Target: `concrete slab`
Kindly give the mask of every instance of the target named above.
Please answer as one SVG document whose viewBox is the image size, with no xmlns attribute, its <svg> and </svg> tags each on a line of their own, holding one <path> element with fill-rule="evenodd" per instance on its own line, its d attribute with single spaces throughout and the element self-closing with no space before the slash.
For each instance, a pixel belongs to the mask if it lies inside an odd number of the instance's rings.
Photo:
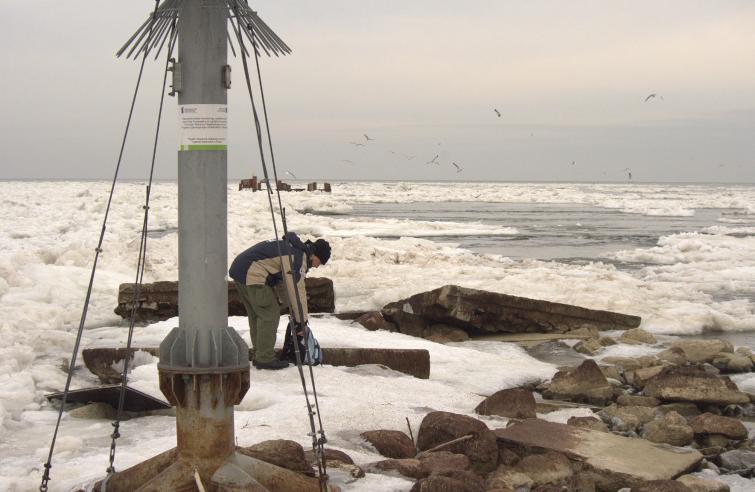
<svg viewBox="0 0 755 492">
<path fill-rule="evenodd" d="M 650 480 L 668 480 L 680 476 L 695 467 L 704 457 L 696 450 L 653 443 L 644 439 L 628 438 L 613 434 L 535 419 L 528 419 L 516 423 L 504 429 L 498 429 L 494 431 L 500 443 L 521 446 L 528 448 L 540 448 L 563 453 L 573 459 L 587 463 L 594 470 L 615 484 L 626 486 Z"/>
<path fill-rule="evenodd" d="M 349 348 L 322 348 L 324 365 L 352 367 L 368 364 L 377 364 L 422 379 L 428 379 L 430 374 L 430 356 L 428 351 L 424 349 Z M 82 354 L 86 367 L 104 383 L 115 383 L 120 381 L 121 376 L 120 371 L 113 368 L 121 364 L 126 354 L 125 348 L 94 347 L 83 349 Z M 132 352 L 138 350 L 144 351 L 156 356 L 159 352 L 157 347 L 132 348 Z"/>
<path fill-rule="evenodd" d="M 70 390 L 66 399 L 67 403 L 77 403 L 86 404 L 96 402 L 106 403 L 114 408 L 118 408 L 121 385 L 116 384 L 111 385 L 89 388 Z M 168 403 L 137 390 L 130 387 L 126 386 L 126 391 L 123 409 L 130 412 L 142 412 L 146 411 L 170 409 L 171 407 Z M 49 401 L 62 401 L 63 395 L 62 391 L 45 395 Z"/>
</svg>

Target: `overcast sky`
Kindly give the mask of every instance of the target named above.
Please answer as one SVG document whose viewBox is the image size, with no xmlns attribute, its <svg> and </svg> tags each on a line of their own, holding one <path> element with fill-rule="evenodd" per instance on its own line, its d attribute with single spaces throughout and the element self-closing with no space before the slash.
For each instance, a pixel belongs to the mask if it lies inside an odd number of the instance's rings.
<svg viewBox="0 0 755 492">
<path fill-rule="evenodd" d="M 279 168 L 309 179 L 418 179 L 621 181 L 628 166 L 637 181 L 702 181 L 755 182 L 755 2 L 719 0 L 612 1 L 598 0 L 549 1 L 331 0 L 327 2 L 266 0 L 250 2 L 262 18 L 293 48 L 292 56 L 263 60 L 263 74 Z M 109 179 L 113 171 L 139 63 L 115 59 L 114 52 L 146 18 L 154 3 L 149 0 L 3 0 L 0 18 L 0 179 L 32 178 Z M 232 60 L 234 83 L 229 95 L 229 177 L 236 178 L 261 172 L 239 60 Z M 147 176 L 163 64 L 149 62 L 121 175 L 135 180 Z M 168 99 L 158 159 L 157 177 L 175 179 L 178 135 L 175 99 Z M 363 132 L 375 139 L 362 148 L 349 143 L 363 141 Z M 438 154 L 440 165 L 424 164 Z M 659 96 L 643 102 L 651 92 Z M 450 162 L 461 165 L 459 174 Z"/>
</svg>

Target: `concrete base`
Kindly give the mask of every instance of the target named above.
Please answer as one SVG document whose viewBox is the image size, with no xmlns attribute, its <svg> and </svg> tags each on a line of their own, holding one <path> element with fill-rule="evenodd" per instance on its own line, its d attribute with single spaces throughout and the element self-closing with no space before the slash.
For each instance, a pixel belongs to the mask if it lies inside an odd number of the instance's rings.
<svg viewBox="0 0 755 492">
<path fill-rule="evenodd" d="M 208 476 L 201 474 L 204 488 L 209 492 L 321 492 L 318 479 L 305 476 L 277 466 L 234 452 L 222 462 L 218 468 Z M 94 491 L 119 492 L 194 492 L 198 490 L 194 476 L 194 471 L 198 467 L 190 460 L 179 455 L 176 447 L 123 471 L 114 474 L 108 479 L 95 484 Z M 340 489 L 335 486 L 328 486 L 329 491 L 335 492 Z"/>
</svg>

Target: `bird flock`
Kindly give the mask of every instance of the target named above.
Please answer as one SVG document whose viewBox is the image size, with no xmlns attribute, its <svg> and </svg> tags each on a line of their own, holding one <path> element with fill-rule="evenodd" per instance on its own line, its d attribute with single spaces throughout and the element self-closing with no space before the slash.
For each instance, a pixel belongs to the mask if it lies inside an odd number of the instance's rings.
<svg viewBox="0 0 755 492">
<path fill-rule="evenodd" d="M 428 160 L 424 164 L 439 167 L 445 164 L 450 166 L 453 171 L 460 173 L 464 171 L 464 167 L 456 161 L 442 162 L 440 153 L 434 153 L 434 155 Z M 366 133 L 362 133 L 362 139 L 354 140 L 347 142 L 356 149 L 369 148 L 374 146 L 373 142 L 377 140 Z M 415 154 L 408 154 L 389 149 L 388 152 L 392 155 L 401 157 L 407 161 L 411 161 L 418 156 Z M 642 102 L 647 103 L 655 99 L 660 100 L 664 100 L 663 96 L 657 93 L 649 93 Z M 625 173 L 627 181 L 631 182 L 633 177 L 631 168 L 626 167 L 620 171 Z M 352 165 L 356 164 L 354 160 L 345 158 L 340 160 L 341 163 Z M 502 112 L 497 108 L 491 108 L 497 118 L 502 118 Z M 577 166 L 577 161 L 571 159 L 570 166 Z M 285 172 L 296 179 L 296 177 L 290 170 Z M 443 145 L 441 141 L 436 144 L 439 147 Z M 530 137 L 536 136 L 532 131 Z M 607 175 L 604 170 L 603 175 Z"/>
</svg>

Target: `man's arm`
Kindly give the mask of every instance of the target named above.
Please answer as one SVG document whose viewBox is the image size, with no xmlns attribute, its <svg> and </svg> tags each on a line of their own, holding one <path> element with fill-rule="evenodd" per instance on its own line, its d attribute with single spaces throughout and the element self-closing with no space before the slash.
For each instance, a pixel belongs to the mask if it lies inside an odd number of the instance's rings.
<svg viewBox="0 0 755 492">
<path fill-rule="evenodd" d="M 289 308 L 295 319 L 300 324 L 308 321 L 308 308 L 305 281 L 305 273 L 306 265 L 304 264 L 299 272 L 294 273 L 291 268 L 291 264 L 288 257 L 284 257 L 283 260 L 286 285 L 286 290 L 289 302 Z M 300 318 L 300 314 L 296 300 L 296 294 L 297 290 L 300 299 L 303 313 L 303 322 Z"/>
</svg>

